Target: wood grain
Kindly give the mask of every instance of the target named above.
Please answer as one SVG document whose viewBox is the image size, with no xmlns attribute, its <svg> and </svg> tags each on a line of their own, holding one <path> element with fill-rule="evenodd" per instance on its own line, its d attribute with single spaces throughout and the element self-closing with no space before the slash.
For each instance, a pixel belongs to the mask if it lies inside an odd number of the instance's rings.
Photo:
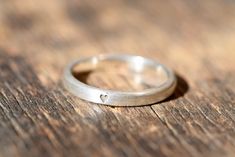
<svg viewBox="0 0 235 157">
<path fill-rule="evenodd" d="M 37 1 L 31 0 L 20 1 L 16 0 L 0 0 L 0 156 L 34 156 L 109 156 L 147 156 L 177 157 L 188 156 L 197 157 L 201 156 L 210 157 L 230 157 L 235 156 L 235 27 L 235 3 L 231 0 L 209 0 L 205 1 L 173 0 L 162 1 L 158 0 L 143 1 L 139 0 L 102 0 L 98 1 L 94 0 L 81 1 L 77 0 L 66 1 L 46 0 Z M 77 58 L 103 53 L 114 53 L 114 52 L 140 55 L 158 60 L 176 71 L 179 82 L 175 93 L 167 100 L 150 106 L 136 107 L 111 107 L 94 104 L 83 101 L 66 91 L 61 84 L 61 79 L 64 68 L 69 61 Z M 125 80 L 109 79 L 112 83 L 105 84 L 109 88 L 132 87 Z M 102 75 L 91 80 L 94 85 L 101 86 Z"/>
</svg>

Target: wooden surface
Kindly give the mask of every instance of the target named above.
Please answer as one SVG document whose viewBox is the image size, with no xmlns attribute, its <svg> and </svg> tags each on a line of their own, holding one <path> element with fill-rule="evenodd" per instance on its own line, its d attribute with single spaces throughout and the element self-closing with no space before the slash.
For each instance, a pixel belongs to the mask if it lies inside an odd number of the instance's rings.
<svg viewBox="0 0 235 157">
<path fill-rule="evenodd" d="M 37 0 L 0 0 L 0 157 L 20 156 L 24 157 L 71 156 L 89 156 L 112 157 L 132 156 L 191 157 L 230 157 L 235 156 L 235 17 L 235 2 L 231 0 L 168 0 L 164 1 L 158 0 L 89 0 L 85 1 L 71 0 Z M 173 96 L 167 100 L 150 106 L 138 107 L 108 107 L 85 102 L 66 91 L 61 84 L 63 69 L 68 62 L 79 57 L 114 52 L 136 54 L 155 59 L 174 69 L 177 74 L 179 82 L 176 90 Z M 107 79 L 113 81 L 114 87 L 125 83 L 125 81 Z M 102 79 L 93 78 L 93 83 L 99 86 Z"/>
</svg>

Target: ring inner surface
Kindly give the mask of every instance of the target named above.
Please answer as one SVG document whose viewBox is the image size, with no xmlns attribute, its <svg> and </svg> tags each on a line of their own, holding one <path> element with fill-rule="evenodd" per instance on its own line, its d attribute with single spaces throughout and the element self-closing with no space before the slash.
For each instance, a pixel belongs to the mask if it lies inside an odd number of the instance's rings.
<svg viewBox="0 0 235 157">
<path fill-rule="evenodd" d="M 78 64 L 73 67 L 72 72 L 73 76 L 80 81 L 91 86 L 97 87 L 99 88 L 118 91 L 129 92 L 137 92 L 152 88 L 156 88 L 156 87 L 160 86 L 166 82 L 168 78 L 168 76 L 162 65 L 158 64 L 151 64 L 147 61 L 140 58 L 134 58 L 130 61 L 118 60 L 113 59 L 113 60 L 108 59 L 100 60 L 96 58 L 92 58 L 78 63 Z"/>
</svg>

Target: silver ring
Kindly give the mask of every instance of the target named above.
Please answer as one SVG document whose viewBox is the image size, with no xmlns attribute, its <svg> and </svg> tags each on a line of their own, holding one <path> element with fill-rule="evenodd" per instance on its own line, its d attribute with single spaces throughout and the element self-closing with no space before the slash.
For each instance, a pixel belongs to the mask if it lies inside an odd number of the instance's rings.
<svg viewBox="0 0 235 157">
<path fill-rule="evenodd" d="M 144 105 L 153 104 L 163 100 L 170 96 L 173 92 L 176 86 L 176 78 L 172 70 L 161 64 L 153 60 L 138 56 L 114 54 L 108 54 L 104 55 L 101 55 L 90 57 L 80 59 L 69 64 L 65 70 L 64 75 L 63 83 L 67 90 L 84 100 L 95 103 L 108 105 L 113 106 L 140 106 Z M 141 91 L 131 92 L 127 91 L 108 90 L 91 86 L 87 84 L 76 79 L 73 73 L 73 68 L 78 65 L 86 63 L 87 64 L 91 64 L 92 67 L 95 67 L 99 63 L 103 61 L 120 61 L 128 64 L 128 68 L 138 75 L 142 70 L 150 68 L 154 68 L 156 72 L 160 70 L 167 78 L 160 84 Z"/>
</svg>

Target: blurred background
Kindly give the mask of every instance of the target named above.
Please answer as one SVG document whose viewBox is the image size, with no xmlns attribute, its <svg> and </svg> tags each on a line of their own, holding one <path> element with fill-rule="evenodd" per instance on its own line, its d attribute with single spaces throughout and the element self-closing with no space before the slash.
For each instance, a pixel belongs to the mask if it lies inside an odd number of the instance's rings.
<svg viewBox="0 0 235 157">
<path fill-rule="evenodd" d="M 159 60 L 183 73 L 191 76 L 198 75 L 205 65 L 194 62 L 216 62 L 216 67 L 222 70 L 231 64 L 235 57 L 235 42 L 234 38 L 235 32 L 235 2 L 231 0 L 208 0 L 204 1 L 180 0 L 149 0 L 145 1 L 141 0 L 79 0 L 52 0 L 48 1 L 44 0 L 39 1 L 29 0 L 22 1 L 14 0 L 0 0 L 0 47 L 9 51 L 13 54 L 23 55 L 31 64 L 36 64 L 35 69 L 44 83 L 48 83 L 44 76 L 50 77 L 53 81 L 58 81 L 61 71 L 64 67 L 71 59 L 103 53 L 124 53 L 141 55 Z"/>
</svg>

